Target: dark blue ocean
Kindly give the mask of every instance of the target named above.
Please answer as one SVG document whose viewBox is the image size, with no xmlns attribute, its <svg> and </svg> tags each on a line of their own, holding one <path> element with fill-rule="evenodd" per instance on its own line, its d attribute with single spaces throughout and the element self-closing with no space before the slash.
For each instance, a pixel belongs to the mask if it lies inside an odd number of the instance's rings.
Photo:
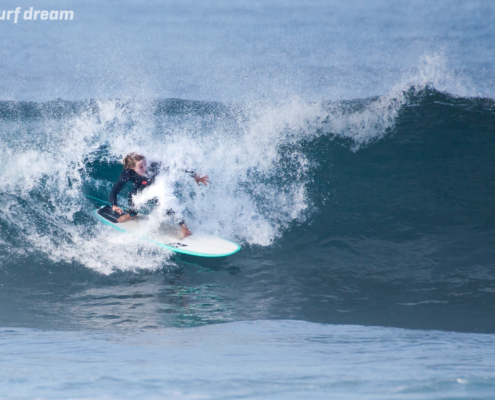
<svg viewBox="0 0 495 400">
<path fill-rule="evenodd" d="M 0 399 L 350 399 L 494 399 L 495 388 L 495 2 L 450 0 L 252 1 L 0 1 L 0 73 Z M 164 219 L 163 209 L 173 208 L 185 218 L 192 231 L 216 235 L 240 244 L 243 250 L 229 257 L 208 259 L 176 254 L 98 223 L 91 214 L 98 203 L 85 197 L 106 198 L 122 170 L 121 158 L 133 150 L 167 166 L 147 197 L 160 199 L 158 204 L 141 199 L 153 218 Z M 23 19 L 30 7 L 35 11 L 72 11 L 73 19 Z M 209 175 L 212 185 L 199 187 L 181 168 Z M 118 201 L 126 205 L 125 190 Z"/>
</svg>

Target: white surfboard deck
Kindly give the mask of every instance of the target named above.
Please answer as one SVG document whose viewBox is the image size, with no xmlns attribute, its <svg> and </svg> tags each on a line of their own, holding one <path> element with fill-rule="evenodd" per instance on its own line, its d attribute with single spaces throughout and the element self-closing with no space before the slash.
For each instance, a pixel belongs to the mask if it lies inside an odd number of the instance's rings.
<svg viewBox="0 0 495 400">
<path fill-rule="evenodd" d="M 129 221 L 122 223 L 115 223 L 105 218 L 98 213 L 99 209 L 96 209 L 93 213 L 97 219 L 119 231 L 133 234 L 174 252 L 203 257 L 221 257 L 230 255 L 235 253 L 242 248 L 238 245 L 230 241 L 205 234 L 193 232 L 193 234 L 185 238 L 182 236 L 180 227 L 173 225 L 161 224 L 158 228 L 151 230 L 148 216 L 144 215 L 139 215 Z M 102 206 L 101 210 L 105 209 Z"/>
</svg>

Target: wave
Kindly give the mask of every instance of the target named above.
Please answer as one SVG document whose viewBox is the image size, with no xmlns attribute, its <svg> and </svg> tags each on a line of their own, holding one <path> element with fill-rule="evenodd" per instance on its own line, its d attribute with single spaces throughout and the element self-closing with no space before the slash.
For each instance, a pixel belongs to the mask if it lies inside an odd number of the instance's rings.
<svg viewBox="0 0 495 400">
<path fill-rule="evenodd" d="M 490 131 L 495 113 L 493 100 L 484 98 L 462 98 L 439 92 L 432 87 L 412 86 L 388 95 L 351 101 L 309 103 L 296 97 L 273 103 L 230 104 L 172 99 L 147 101 L 130 99 L 71 101 L 57 100 L 45 103 L 0 102 L 1 155 L 6 168 L 0 187 L 3 208 L 0 224 L 2 234 L 1 253 L 3 257 L 24 257 L 26 253 L 36 252 L 55 262 L 75 262 L 107 274 L 115 270 L 158 269 L 174 264 L 162 252 L 122 235 L 111 235 L 91 219 L 84 194 L 105 198 L 121 170 L 120 159 L 129 151 L 138 151 L 171 167 L 157 185 L 157 190 L 166 196 L 158 207 L 168 208 L 172 204 L 182 212 L 192 228 L 238 241 L 252 249 L 280 243 L 290 236 L 295 242 L 307 225 L 323 223 L 319 240 L 328 240 L 335 235 L 397 239 L 439 229 L 431 223 L 433 216 L 444 215 L 444 226 L 460 198 L 479 208 L 467 193 L 484 191 L 484 200 L 492 193 L 483 188 L 484 179 L 490 179 L 491 168 L 480 164 L 491 147 Z M 182 165 L 211 176 L 212 186 L 201 189 L 179 170 Z M 483 178 L 473 168 L 478 165 Z M 440 185 L 438 193 L 432 187 Z"/>
</svg>

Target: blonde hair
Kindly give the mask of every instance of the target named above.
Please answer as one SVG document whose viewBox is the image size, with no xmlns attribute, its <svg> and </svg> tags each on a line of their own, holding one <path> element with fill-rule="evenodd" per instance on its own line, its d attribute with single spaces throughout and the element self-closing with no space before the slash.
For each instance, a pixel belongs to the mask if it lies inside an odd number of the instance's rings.
<svg viewBox="0 0 495 400">
<path fill-rule="evenodd" d="M 136 152 L 132 152 L 127 155 L 124 158 L 122 162 L 124 166 L 124 169 L 131 169 L 135 167 L 137 163 L 138 162 L 144 160 L 145 158 L 144 156 Z"/>
</svg>

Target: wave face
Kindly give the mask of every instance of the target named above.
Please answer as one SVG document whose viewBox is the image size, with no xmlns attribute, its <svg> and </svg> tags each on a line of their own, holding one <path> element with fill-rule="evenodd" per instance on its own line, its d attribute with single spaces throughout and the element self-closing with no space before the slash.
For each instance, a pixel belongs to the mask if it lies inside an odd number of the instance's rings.
<svg viewBox="0 0 495 400">
<path fill-rule="evenodd" d="M 220 103 L 170 99 L 147 101 L 136 99 L 0 103 L 0 152 L 4 169 L 0 187 L 0 240 L 2 325 L 60 328 L 121 325 L 127 327 L 185 326 L 250 319 L 285 318 L 331 323 L 348 323 L 468 331 L 495 332 L 494 320 L 488 317 L 495 304 L 493 197 L 494 193 L 495 109 L 493 99 L 450 96 L 429 86 L 411 86 L 384 96 L 337 102 L 309 102 L 293 96 L 277 103 Z M 184 216 L 193 231 L 202 231 L 241 243 L 243 251 L 223 260 L 204 260 L 174 255 L 98 224 L 91 216 L 93 205 L 83 195 L 106 199 L 122 169 L 121 158 L 130 151 L 137 151 L 169 167 L 142 202 L 159 197 L 152 214 L 159 220 L 166 217 L 163 211 L 172 207 Z M 211 177 L 211 187 L 200 187 L 180 168 L 186 167 Z"/>
</svg>

